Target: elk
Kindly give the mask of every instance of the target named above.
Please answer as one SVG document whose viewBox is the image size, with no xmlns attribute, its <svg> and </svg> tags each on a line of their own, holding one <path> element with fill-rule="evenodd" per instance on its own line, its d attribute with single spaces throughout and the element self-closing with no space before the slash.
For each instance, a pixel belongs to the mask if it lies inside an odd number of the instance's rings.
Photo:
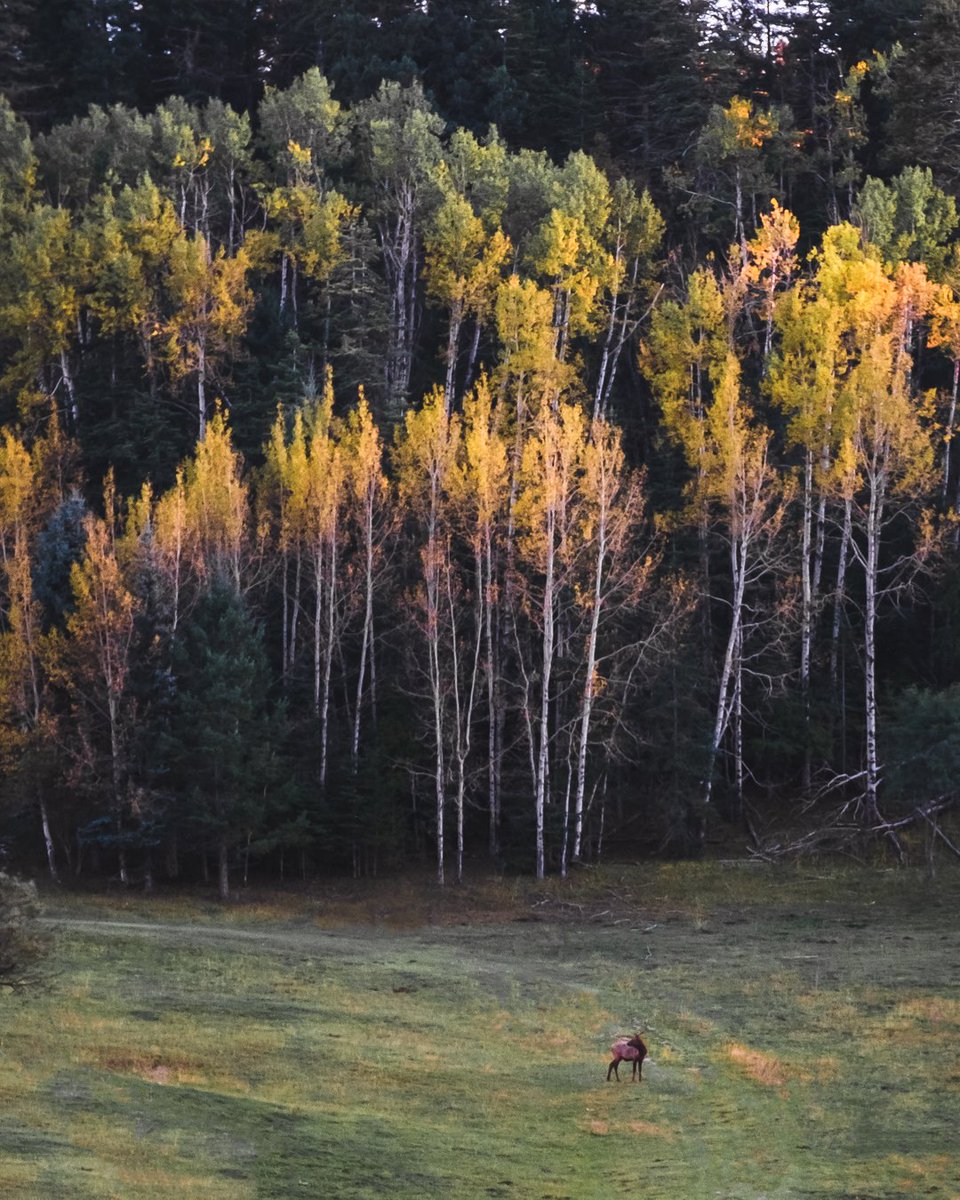
<svg viewBox="0 0 960 1200">
<path fill-rule="evenodd" d="M 633 1064 L 632 1078 L 642 1082 L 642 1063 L 647 1054 L 647 1049 L 640 1035 L 636 1034 L 631 1038 L 620 1038 L 615 1041 L 610 1048 L 613 1058 L 608 1068 L 607 1079 L 609 1081 L 613 1072 L 619 1082 L 619 1073 L 618 1069 L 620 1061 L 629 1061 Z"/>
</svg>

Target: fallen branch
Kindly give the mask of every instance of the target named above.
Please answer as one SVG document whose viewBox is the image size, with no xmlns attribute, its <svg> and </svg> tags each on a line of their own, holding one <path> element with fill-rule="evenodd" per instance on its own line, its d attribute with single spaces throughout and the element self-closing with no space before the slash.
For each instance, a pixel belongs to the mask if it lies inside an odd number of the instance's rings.
<svg viewBox="0 0 960 1200">
<path fill-rule="evenodd" d="M 832 813 L 828 821 L 789 843 L 767 842 L 752 852 L 752 857 L 768 862 L 829 850 L 850 853 L 867 838 L 883 837 L 891 839 L 902 861 L 902 848 L 896 833 L 919 822 L 927 822 L 936 834 L 953 853 L 960 857 L 960 848 L 946 835 L 936 817 L 960 805 L 960 796 L 951 794 L 943 796 L 896 819 L 886 820 L 867 826 L 850 818 L 851 809 L 855 815 L 857 802 L 848 801 Z"/>
</svg>

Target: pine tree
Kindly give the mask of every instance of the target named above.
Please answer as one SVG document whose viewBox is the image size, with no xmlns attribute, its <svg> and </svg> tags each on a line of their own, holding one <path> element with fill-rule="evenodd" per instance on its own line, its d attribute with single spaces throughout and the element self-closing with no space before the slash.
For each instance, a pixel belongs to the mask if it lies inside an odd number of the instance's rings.
<svg viewBox="0 0 960 1200">
<path fill-rule="evenodd" d="M 219 895 L 224 901 L 230 897 L 231 853 L 241 844 L 264 829 L 267 789 L 271 777 L 272 733 L 266 665 L 261 634 L 234 588 L 219 582 L 201 597 L 180 631 L 173 655 L 175 686 L 167 754 L 183 800 L 179 820 L 184 832 L 194 837 L 202 855 L 210 848 L 216 856 Z"/>
<path fill-rule="evenodd" d="M 701 23 L 706 5 L 701 2 L 678 4 L 673 0 L 604 0 L 582 12 L 587 43 L 586 56 L 595 75 L 596 107 L 595 126 L 612 156 L 630 163 L 631 171 L 650 183 L 660 183 L 665 168 L 679 162 L 688 153 L 707 115 L 707 92 L 701 69 Z"/>
<path fill-rule="evenodd" d="M 932 169 L 938 183 L 955 195 L 960 185 L 960 12 L 953 0 L 927 0 L 915 37 L 911 39 L 903 58 L 892 68 L 891 114 L 887 131 L 890 158 L 897 164 L 914 164 Z"/>
</svg>

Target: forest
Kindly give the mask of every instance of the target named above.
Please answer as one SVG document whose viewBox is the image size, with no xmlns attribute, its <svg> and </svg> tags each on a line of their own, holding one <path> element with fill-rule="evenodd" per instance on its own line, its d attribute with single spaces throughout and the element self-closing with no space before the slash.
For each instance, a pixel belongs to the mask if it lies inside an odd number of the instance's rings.
<svg viewBox="0 0 960 1200">
<path fill-rule="evenodd" d="M 58 880 L 203 881 L 225 897 L 241 882 L 430 865 L 440 883 L 461 880 L 471 861 L 542 877 L 617 854 L 696 855 L 733 840 L 766 857 L 828 850 L 907 858 L 956 844 L 950 821 L 960 773 L 960 285 L 960 9 L 954 0 L 596 0 L 347 0 L 168 0 L 2 0 L 0 15 L 0 850 L 7 861 Z"/>
</svg>

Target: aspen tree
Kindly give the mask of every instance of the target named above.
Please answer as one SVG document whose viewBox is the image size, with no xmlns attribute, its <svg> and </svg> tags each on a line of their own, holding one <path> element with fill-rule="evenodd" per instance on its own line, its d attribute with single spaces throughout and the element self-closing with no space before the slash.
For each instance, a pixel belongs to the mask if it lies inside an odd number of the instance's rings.
<svg viewBox="0 0 960 1200">
<path fill-rule="evenodd" d="M 921 313 L 918 308 L 922 279 L 902 264 L 892 280 L 877 261 L 869 259 L 860 264 L 858 287 L 851 306 L 851 332 L 855 355 L 848 385 L 853 408 L 850 437 L 850 459 L 855 474 L 852 507 L 853 528 L 860 534 L 849 542 L 854 561 L 863 569 L 865 593 L 863 623 L 865 755 L 862 818 L 868 828 L 880 822 L 876 627 L 879 607 L 885 596 L 898 586 L 898 577 L 913 571 L 926 551 L 923 523 L 915 549 L 885 562 L 881 558 L 886 538 L 903 504 L 923 496 L 929 485 L 932 466 L 932 447 L 911 382 L 910 328 Z"/>
<path fill-rule="evenodd" d="M 0 322 L 16 347 L 1 380 L 6 387 L 26 393 L 36 388 L 49 396 L 61 391 L 68 431 L 76 431 L 80 418 L 79 399 L 75 379 L 75 360 L 91 271 L 89 244 L 66 210 L 39 204 L 28 211 L 22 231 L 11 234 L 0 278 Z"/>
<path fill-rule="evenodd" d="M 264 195 L 264 206 L 267 215 L 278 231 L 278 245 L 281 257 L 280 313 L 285 312 L 289 302 L 296 325 L 298 308 L 297 283 L 299 275 L 322 284 L 347 257 L 342 235 L 345 226 L 358 218 L 358 210 L 339 193 L 328 186 L 320 170 L 312 162 L 310 149 L 290 140 L 284 156 L 289 162 L 287 183 Z"/>
<path fill-rule="evenodd" d="M 732 729 L 734 784 L 738 810 L 742 807 L 745 768 L 742 738 L 743 687 L 749 594 L 771 569 L 771 556 L 783 519 L 785 507 L 769 457 L 770 433 L 755 423 L 742 394 L 740 364 L 730 351 L 706 422 L 705 469 L 700 483 L 706 498 L 715 509 L 722 538 L 726 544 L 729 564 L 729 622 L 720 673 L 717 700 L 704 787 L 704 802 L 711 803 L 716 761 L 728 729 Z"/>
<path fill-rule="evenodd" d="M 498 227 L 489 236 L 483 222 L 466 198 L 457 192 L 447 190 L 425 234 L 425 258 L 424 271 L 428 293 L 448 306 L 448 338 L 446 351 L 445 402 L 449 412 L 454 404 L 456 371 L 462 325 L 467 316 L 473 315 L 478 331 L 490 310 L 503 267 L 510 253 L 510 242 Z"/>
<path fill-rule="evenodd" d="M 362 390 L 357 404 L 349 415 L 341 442 L 344 454 L 349 504 L 349 520 L 354 530 L 359 550 L 362 602 L 361 646 L 355 695 L 351 741 L 351 762 L 355 775 L 359 767 L 361 732 L 365 705 L 375 728 L 377 711 L 376 672 L 375 602 L 384 543 L 389 531 L 389 517 L 387 512 L 388 484 L 384 471 L 382 440 Z"/>
<path fill-rule="evenodd" d="M 36 199 L 38 163 L 27 122 L 15 113 L 6 94 L 0 96 L 0 227 L 7 234 L 22 224 Z"/>
<path fill-rule="evenodd" d="M 724 296 L 713 273 L 701 268 L 690 275 L 684 301 L 666 300 L 653 311 L 649 333 L 640 348 L 640 366 L 651 385 L 661 410 L 666 433 L 681 449 L 694 476 L 687 489 L 696 526 L 701 577 L 701 629 L 705 655 L 712 639 L 709 601 L 710 577 L 707 506 L 703 484 L 706 468 L 706 415 L 726 366 L 728 351 L 728 330 Z"/>
<path fill-rule="evenodd" d="M 332 85 L 315 66 L 305 72 L 285 89 L 267 88 L 259 110 L 261 138 L 271 156 L 278 156 L 292 141 L 309 151 L 311 160 L 325 170 L 342 156 L 346 114 L 334 97 Z"/>
<path fill-rule="evenodd" d="M 186 572 L 188 568 L 188 544 L 189 538 L 185 473 L 182 466 L 177 469 L 174 485 L 156 501 L 154 516 L 155 543 L 162 577 L 168 590 L 171 615 L 171 638 L 175 638 L 183 611 L 183 592 Z"/>
<path fill-rule="evenodd" d="M 157 107 L 152 116 L 154 150 L 153 156 L 162 173 L 170 180 L 170 189 L 175 199 L 179 224 L 193 233 L 209 240 L 211 233 L 209 219 L 209 204 L 211 180 L 208 168 L 214 149 L 211 139 L 200 127 L 199 113 L 179 96 L 173 96 Z"/>
<path fill-rule="evenodd" d="M 282 413 L 278 417 L 268 449 L 268 468 L 275 474 L 280 506 L 278 538 L 284 562 L 283 579 L 284 660 L 291 671 L 297 654 L 297 616 L 300 610 L 302 561 L 306 562 L 313 594 L 312 639 L 312 694 L 314 714 L 318 722 L 320 742 L 320 789 L 326 788 L 328 768 L 330 697 L 333 660 L 341 632 L 343 603 L 340 597 L 344 567 L 341 560 L 348 463 L 339 426 L 333 419 L 333 379 L 328 372 L 322 396 L 295 413 L 288 443 L 285 439 Z M 288 587 L 288 557 L 295 555 L 296 569 L 291 597 Z"/>
<path fill-rule="evenodd" d="M 116 197 L 104 192 L 95 208 L 90 238 L 97 269 L 89 304 L 103 335 L 116 336 L 129 331 L 136 338 L 153 396 L 157 393 L 158 349 L 168 308 L 167 279 L 176 244 L 185 241 L 187 235 L 177 218 L 173 205 L 147 176 L 135 187 L 124 187 Z"/>
<path fill-rule="evenodd" d="M 615 258 L 604 244 L 603 237 L 612 206 L 612 199 L 607 179 L 588 156 L 578 151 L 570 157 L 557 176 L 552 195 L 553 205 L 534 238 L 529 255 L 531 270 L 548 281 L 553 301 L 553 325 L 555 332 L 555 355 L 559 362 L 565 362 L 571 337 L 595 333 L 601 318 L 600 303 L 603 292 L 616 287 L 617 269 Z"/>
<path fill-rule="evenodd" d="M 556 356 L 556 337 L 552 322 L 553 305 L 550 294 L 530 280 L 522 280 L 514 273 L 498 289 L 495 312 L 497 329 L 502 349 L 495 377 L 499 394 L 498 406 L 509 416 L 508 425 L 512 427 L 513 441 L 509 457 L 509 493 L 507 514 L 505 556 L 506 562 L 505 587 L 508 595 L 514 583 L 515 527 L 514 512 L 518 494 L 524 444 L 531 421 L 542 408 L 555 408 L 563 391 L 572 383 L 573 373 L 569 365 L 561 364 Z"/>
<path fill-rule="evenodd" d="M 811 723 L 811 686 L 816 618 L 822 604 L 822 584 L 828 502 L 840 500 L 842 481 L 837 456 L 844 429 L 843 383 L 848 363 L 843 306 L 813 282 L 797 284 L 778 301 L 774 320 L 780 341 L 769 367 L 768 382 L 772 402 L 788 418 L 787 445 L 801 450 L 801 546 L 800 687 L 807 741 L 804 752 L 803 781 L 805 790 L 810 788 L 812 764 L 809 739 Z M 843 542 L 840 553 L 847 553 Z"/>
<path fill-rule="evenodd" d="M 891 269 L 901 262 L 923 262 L 931 278 L 939 281 L 943 278 L 951 240 L 958 223 L 956 200 L 934 184 L 932 170 L 920 167 L 907 167 L 888 185 L 872 177 L 867 178 L 858 196 L 852 219 L 859 227 L 865 243 L 874 246 Z"/>
<path fill-rule="evenodd" d="M 182 526 L 179 522 L 176 503 L 170 517 L 174 531 L 182 527 L 186 551 L 193 571 L 202 586 L 215 581 L 241 592 L 245 583 L 244 574 L 250 519 L 249 488 L 242 476 L 241 458 L 233 447 L 229 428 L 222 412 L 218 409 L 207 426 L 205 438 L 197 443 L 195 454 L 184 466 L 182 490 Z"/>
<path fill-rule="evenodd" d="M 845 382 L 850 362 L 854 360 L 856 352 L 850 329 L 851 323 L 850 310 L 859 289 L 866 253 L 854 228 L 847 222 L 826 231 L 816 257 L 816 287 L 824 302 L 838 314 L 841 349 L 838 363 L 839 381 L 838 401 L 832 423 L 832 443 L 835 448 L 835 471 L 823 474 L 825 479 L 832 477 L 843 507 L 840 541 L 838 546 L 836 582 L 833 591 L 833 610 L 830 659 L 830 680 L 837 688 L 842 616 L 846 598 L 847 574 L 853 530 L 853 497 L 856 481 L 856 468 L 853 460 L 850 427 L 854 410 Z M 821 467 L 829 463 L 830 449 L 828 445 L 821 451 Z M 876 269 L 870 266 L 871 278 Z"/>
<path fill-rule="evenodd" d="M 320 787 L 326 788 L 328 765 L 330 698 L 332 668 L 335 649 L 340 630 L 341 522 L 346 499 L 347 467 L 346 455 L 331 426 L 332 384 L 328 375 L 324 396 L 311 416 L 311 433 L 307 466 L 309 480 L 307 529 L 309 553 L 313 563 L 314 607 L 314 672 L 313 701 L 320 727 Z M 323 623 L 326 627 L 326 637 L 323 641 Z"/>
<path fill-rule="evenodd" d="M 574 591 L 574 604 L 587 617 L 582 658 L 582 684 L 577 718 L 576 775 L 573 802 L 573 825 L 570 857 L 577 862 L 582 855 L 588 757 L 596 701 L 606 686 L 600 667 L 600 635 L 613 609 L 634 609 L 653 569 L 653 557 L 639 553 L 639 525 L 644 505 L 639 476 L 626 465 L 619 430 L 601 417 L 593 419 L 582 451 L 579 506 L 574 534 L 578 542 L 574 554 L 580 565 Z M 569 814 L 565 814 L 562 872 L 566 871 L 568 856 Z"/>
<path fill-rule="evenodd" d="M 300 273 L 323 283 L 345 255 L 341 236 L 344 224 L 354 216 L 352 207 L 329 185 L 329 171 L 342 159 L 346 115 L 332 93 L 332 87 L 317 68 L 311 68 L 284 91 L 268 87 L 260 108 L 260 135 L 274 166 L 277 186 L 263 195 L 267 212 L 279 227 L 280 273 L 280 312 L 292 309 L 294 325 L 297 319 L 297 278 Z"/>
<path fill-rule="evenodd" d="M 555 308 L 552 295 L 532 280 L 522 280 L 514 273 L 499 287 L 495 315 L 502 350 L 494 378 L 498 388 L 498 408 L 502 415 L 505 436 L 512 435 L 508 451 L 508 487 L 503 539 L 503 587 L 500 659 L 505 660 L 509 651 L 521 672 L 524 694 L 523 708 L 536 813 L 541 814 L 535 849 L 539 869 L 544 869 L 542 820 L 546 793 L 546 773 L 539 771 L 536 747 L 537 731 L 533 713 L 530 670 L 525 670 L 517 620 L 527 582 L 518 566 L 518 533 L 521 526 L 517 511 L 521 495 L 531 477 L 526 462 L 533 427 L 549 413 L 556 415 L 565 391 L 571 387 L 576 376 L 572 366 L 557 359 L 557 334 L 553 322 Z M 503 743 L 506 712 L 501 704 L 496 713 L 497 739 Z M 548 606 L 549 627 L 553 638 L 553 605 Z M 553 651 L 548 653 L 552 671 Z"/>
<path fill-rule="evenodd" d="M 395 419 L 401 412 L 409 390 L 418 320 L 419 279 L 422 259 L 421 238 L 423 217 L 436 202 L 435 168 L 441 157 L 440 135 L 443 122 L 429 107 L 419 83 L 405 89 L 395 82 L 384 81 L 375 95 L 356 108 L 362 162 L 371 190 L 370 216 L 379 236 L 390 307 L 389 341 L 384 364 L 384 380 L 387 414 Z"/>
<path fill-rule="evenodd" d="M 430 700 L 433 749 L 438 883 L 445 883 L 445 839 L 447 718 L 445 712 L 450 685 L 445 668 L 444 628 L 456 656 L 456 632 L 447 625 L 453 595 L 445 595 L 445 588 L 452 590 L 449 536 L 447 522 L 448 493 L 456 466 L 459 419 L 448 414 L 443 393 L 438 387 L 426 396 L 420 409 L 408 411 L 395 446 L 394 456 L 400 499 L 416 518 L 419 537 L 420 580 L 417 588 L 421 618 L 419 622 L 427 653 L 427 683 Z M 458 787 L 457 832 L 457 880 L 462 878 L 463 846 L 463 791 Z M 454 692 L 459 686 L 459 664 L 454 656 Z"/>
<path fill-rule="evenodd" d="M 509 396 L 516 420 L 521 427 L 540 403 L 553 404 L 572 378 L 572 372 L 557 360 L 552 314 L 553 305 L 550 294 L 530 280 L 524 280 L 513 274 L 498 287 L 495 309 L 496 326 L 502 349 L 495 377 L 500 386 L 501 400 Z"/>
<path fill-rule="evenodd" d="M 639 197 L 629 181 L 621 179 L 613 187 L 611 213 L 604 232 L 604 242 L 612 258 L 613 269 L 607 288 L 609 313 L 594 393 L 593 414 L 595 418 L 607 415 L 623 351 L 629 338 L 633 335 L 643 317 L 637 310 L 642 297 L 652 286 L 648 276 L 665 228 L 664 221 L 646 189 Z"/>
<path fill-rule="evenodd" d="M 782 208 L 774 198 L 771 202 L 770 212 L 761 214 L 759 229 L 747 245 L 747 259 L 745 267 L 746 282 L 756 297 L 757 310 L 764 323 L 763 364 L 766 371 L 771 352 L 777 293 L 789 285 L 797 264 L 795 250 L 800 231 L 798 222 L 790 211 Z"/>
<path fill-rule="evenodd" d="M 67 637 L 57 671 L 71 696 L 81 723 L 81 770 L 99 776 L 98 743 L 104 738 L 111 810 L 118 836 L 121 879 L 127 883 L 128 866 L 122 833 L 125 820 L 130 814 L 128 744 L 133 714 L 127 695 L 135 617 L 139 605 L 123 578 L 116 551 L 113 481 L 109 477 L 105 486 L 106 520 L 90 514 L 85 518 L 86 545 L 82 559 L 74 565 L 70 574 L 75 607 L 67 620 Z"/>
<path fill-rule="evenodd" d="M 827 120 L 826 149 L 827 168 L 830 184 L 830 204 L 832 223 L 837 224 L 851 213 L 854 203 L 855 189 L 862 176 L 858 156 L 866 140 L 866 116 L 862 101 L 863 86 L 871 69 L 871 64 L 864 60 L 859 60 L 847 71 L 842 84 L 833 94 L 825 108 Z M 845 193 L 845 213 L 841 213 L 840 196 Z"/>
<path fill-rule="evenodd" d="M 46 505 L 38 455 L 31 455 L 24 443 L 9 430 L 4 430 L 0 447 L 0 550 L 5 578 L 4 630 L 0 634 L 0 715 L 3 757 L 13 766 L 27 758 L 31 790 L 38 809 L 50 877 L 58 882 L 59 872 L 44 775 L 37 764 L 29 764 L 29 758 L 52 734 L 47 706 L 46 639 L 43 634 L 41 609 L 33 594 L 32 551 L 38 518 Z"/>
<path fill-rule="evenodd" d="M 510 188 L 509 171 L 511 156 L 492 126 L 485 137 L 480 141 L 468 130 L 459 127 L 451 133 L 440 169 L 444 195 L 452 192 L 467 200 L 489 236 L 491 263 L 498 258 L 499 252 L 496 241 L 512 248 L 512 243 L 503 226 Z M 482 269 L 475 277 L 477 286 L 471 288 L 471 303 L 467 316 L 472 319 L 473 327 L 461 389 L 465 396 L 475 381 L 481 335 L 491 322 L 501 270 L 498 262 L 496 277 Z"/>
<path fill-rule="evenodd" d="M 16 540 L 12 554 L 5 560 L 6 588 L 6 629 L 0 636 L 0 708 L 3 726 L 3 756 L 11 767 L 26 763 L 30 786 L 39 813 L 49 875 L 56 883 L 60 878 L 44 772 L 32 759 L 52 737 L 53 731 L 47 697 L 49 643 L 43 632 L 41 607 L 34 597 L 29 547 L 26 537 Z"/>
<path fill-rule="evenodd" d="M 951 461 L 956 428 L 958 393 L 960 386 L 960 304 L 954 286 L 944 285 L 938 289 L 934 298 L 927 343 L 932 348 L 940 349 L 951 363 L 951 384 L 947 416 L 943 428 L 943 454 L 941 496 L 941 504 L 945 511 L 950 503 Z M 960 512 L 960 476 L 952 500 L 954 512 Z"/>
<path fill-rule="evenodd" d="M 299 408 L 294 414 L 288 442 L 287 419 L 281 407 L 278 411 L 265 452 L 265 470 L 260 499 L 271 511 L 267 519 L 274 522 L 273 536 L 281 561 L 282 595 L 281 628 L 281 658 L 283 677 L 286 683 L 295 664 L 301 603 L 301 581 L 306 534 L 308 481 L 307 476 L 307 442 L 303 411 Z M 293 570 L 293 580 L 291 585 L 291 563 Z"/>
<path fill-rule="evenodd" d="M 523 595 L 522 605 L 534 631 L 526 663 L 520 660 L 524 686 L 524 716 L 529 744 L 535 820 L 535 865 L 537 878 L 545 877 L 545 814 L 551 799 L 550 777 L 552 733 L 553 678 L 557 655 L 558 615 L 568 577 L 574 537 L 573 526 L 578 495 L 578 479 L 585 436 L 585 419 L 580 407 L 562 401 L 555 407 L 542 405 L 524 442 L 515 515 L 517 521 L 519 558 L 523 566 L 514 589 Z"/>
<path fill-rule="evenodd" d="M 725 108 L 714 105 L 698 140 L 697 153 L 703 163 L 713 165 L 727 176 L 733 192 L 733 239 L 745 259 L 748 218 L 756 225 L 756 193 L 766 184 L 763 157 L 764 149 L 780 131 L 781 115 L 776 109 L 758 110 L 750 99 L 734 95 Z"/>
<path fill-rule="evenodd" d="M 232 353 L 244 331 L 252 297 L 247 285 L 249 259 L 243 247 L 231 258 L 221 249 L 214 254 L 207 239 L 198 234 L 192 238 L 177 240 L 171 246 L 168 286 L 173 308 L 162 329 L 166 358 L 174 378 L 194 377 L 195 383 L 198 438 L 202 441 L 206 431 L 209 407 L 207 381 L 221 377 L 220 362 Z"/>
<path fill-rule="evenodd" d="M 221 100 L 214 98 L 207 101 L 202 111 L 201 122 L 212 145 L 211 156 L 207 171 L 215 186 L 211 199 L 221 209 L 213 214 L 219 218 L 218 227 L 223 232 L 222 206 L 227 207 L 226 234 L 220 233 L 228 255 L 234 255 L 243 238 L 243 185 L 251 167 L 251 121 L 248 113 L 236 111 Z"/>
<path fill-rule="evenodd" d="M 478 644 L 482 632 L 487 706 L 488 732 L 487 757 L 489 833 L 488 844 L 491 859 L 496 860 L 500 850 L 500 823 L 504 686 L 500 674 L 500 638 L 502 622 L 502 566 L 499 547 L 502 524 L 506 513 L 509 482 L 509 467 L 507 446 L 487 378 L 483 376 L 464 402 L 462 418 L 462 458 L 457 482 L 460 526 L 474 556 L 474 583 L 478 608 Z"/>
</svg>

